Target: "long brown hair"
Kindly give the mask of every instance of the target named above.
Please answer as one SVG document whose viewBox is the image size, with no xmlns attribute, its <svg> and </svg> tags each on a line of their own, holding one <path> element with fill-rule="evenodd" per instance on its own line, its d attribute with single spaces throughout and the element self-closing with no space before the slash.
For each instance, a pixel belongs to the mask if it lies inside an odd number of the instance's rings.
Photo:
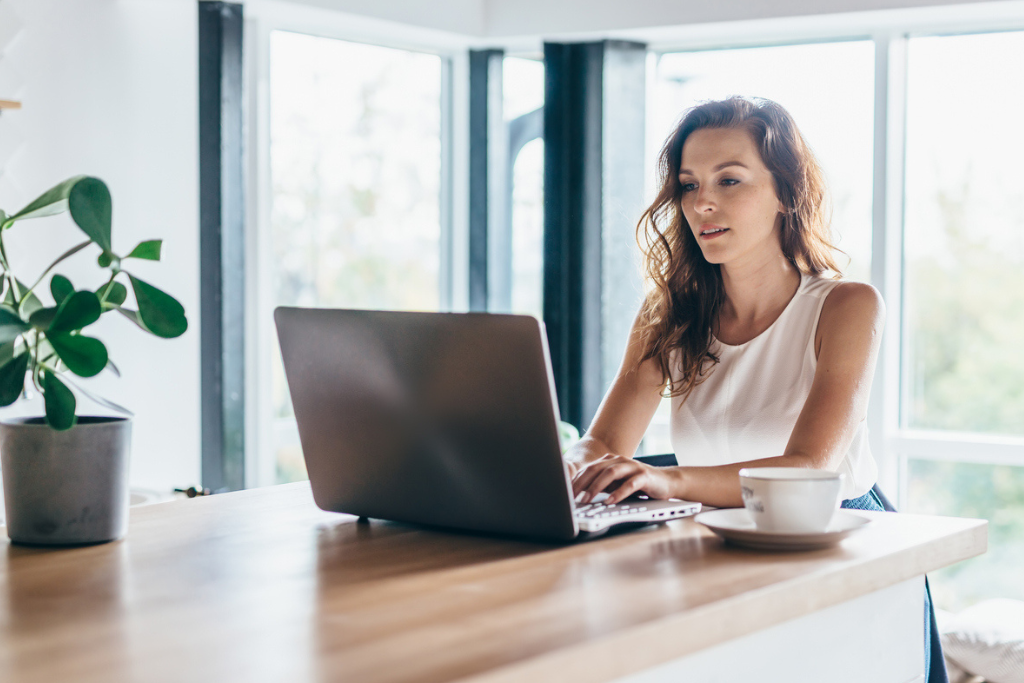
<svg viewBox="0 0 1024 683">
<path fill-rule="evenodd" d="M 839 273 L 833 254 L 829 224 L 826 187 L 821 169 L 786 109 L 771 100 L 734 97 L 725 100 L 705 102 L 688 110 L 662 148 L 659 158 L 660 191 L 651 206 L 643 213 L 637 228 L 637 238 L 644 255 L 648 291 L 638 321 L 642 352 L 638 365 L 653 358 L 658 364 L 669 396 L 687 396 L 707 375 L 719 358 L 712 353 L 713 328 L 725 294 L 718 265 L 707 262 L 682 212 L 682 187 L 678 178 L 684 143 L 692 133 L 700 129 L 735 128 L 749 131 L 758 147 L 762 161 L 773 176 L 776 195 L 785 209 L 781 219 L 780 242 L 785 257 L 803 274 Z M 678 354 L 674 369 L 671 356 Z"/>
</svg>

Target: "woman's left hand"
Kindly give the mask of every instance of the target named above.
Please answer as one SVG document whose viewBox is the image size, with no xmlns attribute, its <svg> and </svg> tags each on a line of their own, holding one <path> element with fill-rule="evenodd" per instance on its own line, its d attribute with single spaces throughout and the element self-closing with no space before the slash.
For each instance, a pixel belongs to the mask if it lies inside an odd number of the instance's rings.
<svg viewBox="0 0 1024 683">
<path fill-rule="evenodd" d="M 637 492 L 642 492 L 654 499 L 666 499 L 675 497 L 675 468 L 653 467 L 624 456 L 610 454 L 590 463 L 577 473 L 573 481 L 574 498 L 583 492 L 581 504 L 589 503 L 598 493 L 608 490 L 609 497 L 603 502 L 608 505 L 614 504 Z"/>
</svg>

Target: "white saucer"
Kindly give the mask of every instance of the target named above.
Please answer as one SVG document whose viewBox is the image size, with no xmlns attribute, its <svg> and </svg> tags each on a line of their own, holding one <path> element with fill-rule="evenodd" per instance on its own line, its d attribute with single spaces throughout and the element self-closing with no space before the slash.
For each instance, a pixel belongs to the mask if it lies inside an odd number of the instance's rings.
<svg viewBox="0 0 1024 683">
<path fill-rule="evenodd" d="M 823 548 L 835 545 L 850 534 L 868 524 L 871 520 L 854 512 L 844 509 L 837 510 L 826 531 L 819 533 L 782 533 L 758 531 L 745 508 L 733 508 L 716 510 L 699 513 L 694 519 L 707 527 L 728 542 L 739 545 L 761 549 L 782 550 L 806 550 Z"/>
</svg>

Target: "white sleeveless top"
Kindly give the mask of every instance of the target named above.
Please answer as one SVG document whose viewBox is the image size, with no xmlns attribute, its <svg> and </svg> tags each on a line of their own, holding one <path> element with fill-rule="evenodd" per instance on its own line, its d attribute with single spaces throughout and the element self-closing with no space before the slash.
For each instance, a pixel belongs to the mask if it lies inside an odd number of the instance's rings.
<svg viewBox="0 0 1024 683">
<path fill-rule="evenodd" d="M 720 359 L 703 382 L 695 387 L 687 398 L 672 397 L 671 440 L 680 466 L 709 466 L 734 463 L 782 455 L 798 417 L 809 395 L 817 364 L 814 342 L 818 319 L 826 296 L 841 281 L 803 275 L 797 292 L 776 321 L 765 331 L 747 343 L 733 346 L 715 340 L 711 349 Z M 877 469 L 869 447 L 866 422 L 861 421 L 850 447 L 837 470 L 846 474 L 842 492 L 842 499 L 855 498 L 867 493 L 876 481 Z"/>
</svg>

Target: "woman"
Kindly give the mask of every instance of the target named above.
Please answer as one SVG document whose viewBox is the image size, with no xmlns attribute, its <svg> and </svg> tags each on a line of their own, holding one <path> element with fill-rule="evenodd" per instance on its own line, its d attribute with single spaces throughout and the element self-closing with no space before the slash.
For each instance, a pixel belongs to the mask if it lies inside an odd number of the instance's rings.
<svg viewBox="0 0 1024 683">
<path fill-rule="evenodd" d="M 688 111 L 660 153 L 661 190 L 639 224 L 649 291 L 633 326 L 622 365 L 585 436 L 567 454 L 577 498 L 582 504 L 607 491 L 609 505 L 639 491 L 651 497 L 695 500 L 717 507 L 742 506 L 738 470 L 750 466 L 804 467 L 844 472 L 843 506 L 881 510 L 882 506 L 872 491 L 877 472 L 868 444 L 865 416 L 884 323 L 884 304 L 872 286 L 839 280 L 829 232 L 824 181 L 819 166 L 788 113 L 773 101 L 732 98 L 699 105 Z M 631 459 L 663 395 L 672 396 L 671 436 L 679 467 L 653 467 Z"/>
</svg>

